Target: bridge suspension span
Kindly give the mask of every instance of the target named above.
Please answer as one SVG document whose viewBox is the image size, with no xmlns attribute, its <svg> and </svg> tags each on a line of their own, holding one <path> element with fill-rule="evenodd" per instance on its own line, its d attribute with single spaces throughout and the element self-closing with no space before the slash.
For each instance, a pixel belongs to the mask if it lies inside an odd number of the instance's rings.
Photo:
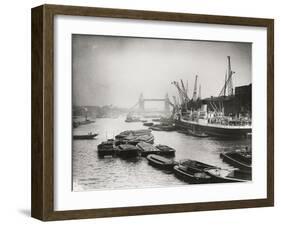
<svg viewBox="0 0 281 226">
<path fill-rule="evenodd" d="M 168 94 L 166 94 L 164 98 L 144 98 L 143 94 L 140 94 L 138 101 L 131 109 L 132 110 L 137 110 L 139 112 L 146 112 L 145 105 L 146 102 L 164 102 L 164 108 L 162 112 L 165 113 L 170 113 L 170 105 L 172 106 L 174 105 L 170 102 Z"/>
</svg>

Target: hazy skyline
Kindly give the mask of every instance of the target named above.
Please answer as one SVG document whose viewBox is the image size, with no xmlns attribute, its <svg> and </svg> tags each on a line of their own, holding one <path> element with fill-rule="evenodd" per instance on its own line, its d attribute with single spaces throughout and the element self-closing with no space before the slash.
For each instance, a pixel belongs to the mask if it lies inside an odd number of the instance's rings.
<svg viewBox="0 0 281 226">
<path fill-rule="evenodd" d="M 233 79 L 234 86 L 247 85 L 251 82 L 251 43 L 220 42 L 177 40 L 125 37 L 82 35 L 75 35 L 72 35 L 72 61 L 73 105 L 93 105 L 102 106 L 111 104 L 115 106 L 129 108 L 136 104 L 141 93 L 146 98 L 163 98 L 168 93 L 171 101 L 173 96 L 178 96 L 177 90 L 170 82 L 183 79 L 184 83 L 188 80 L 189 86 L 189 96 L 192 96 L 193 89 L 194 85 L 195 75 L 199 75 L 198 82 L 198 88 L 201 83 L 201 94 L 202 98 L 218 95 L 224 84 L 224 80 L 227 67 L 227 56 L 231 56 L 232 69 L 235 73 Z"/>
</svg>

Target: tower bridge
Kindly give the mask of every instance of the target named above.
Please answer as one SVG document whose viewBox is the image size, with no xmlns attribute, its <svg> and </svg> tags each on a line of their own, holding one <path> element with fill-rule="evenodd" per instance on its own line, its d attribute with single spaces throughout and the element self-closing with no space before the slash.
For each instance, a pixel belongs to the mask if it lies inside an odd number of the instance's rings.
<svg viewBox="0 0 281 226">
<path fill-rule="evenodd" d="M 132 108 L 141 113 L 144 113 L 148 111 L 145 108 L 145 103 L 148 102 L 164 102 L 164 107 L 163 111 L 160 112 L 165 113 L 170 113 L 170 108 L 171 102 L 170 102 L 168 94 L 166 94 L 164 98 L 145 98 L 144 99 L 143 94 L 141 94 L 138 101 Z"/>
</svg>

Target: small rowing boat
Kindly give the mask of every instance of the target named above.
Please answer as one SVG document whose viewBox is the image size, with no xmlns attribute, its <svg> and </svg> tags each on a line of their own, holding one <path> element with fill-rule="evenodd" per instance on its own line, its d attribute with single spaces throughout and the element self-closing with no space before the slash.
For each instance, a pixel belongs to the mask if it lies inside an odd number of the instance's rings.
<svg viewBox="0 0 281 226">
<path fill-rule="evenodd" d="M 157 124 L 152 126 L 151 125 L 150 129 L 156 131 L 174 131 L 175 129 L 176 128 L 172 125 L 162 124 Z"/>
<path fill-rule="evenodd" d="M 152 122 L 144 122 L 143 125 L 146 126 L 153 126 L 155 124 Z"/>
<path fill-rule="evenodd" d="M 209 135 L 203 132 L 199 131 L 192 130 L 188 130 L 188 134 L 194 136 L 194 137 L 198 137 L 202 138 L 209 137 Z"/>
<path fill-rule="evenodd" d="M 79 135 L 75 134 L 77 135 L 73 135 L 73 139 L 87 140 L 92 139 L 93 139 L 97 136 L 99 135 L 97 133 L 93 133 L 89 132 L 91 133 Z"/>
</svg>

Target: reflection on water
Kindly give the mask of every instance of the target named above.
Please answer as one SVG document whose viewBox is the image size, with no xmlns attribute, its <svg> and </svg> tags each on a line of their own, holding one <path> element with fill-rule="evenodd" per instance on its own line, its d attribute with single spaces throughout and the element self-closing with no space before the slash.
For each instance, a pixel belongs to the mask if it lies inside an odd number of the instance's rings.
<svg viewBox="0 0 281 226">
<path fill-rule="evenodd" d="M 140 129 L 148 128 L 143 126 L 141 122 L 131 123 L 124 122 L 124 118 L 113 119 L 107 118 L 103 119 L 97 119 L 95 123 L 81 126 L 73 130 L 73 134 L 80 133 L 96 132 L 100 134 L 95 140 L 73 140 L 72 162 L 73 170 L 73 191 L 81 191 L 97 189 L 118 189 L 173 186 L 187 184 L 178 179 L 171 173 L 156 169 L 148 164 L 146 159 L 141 157 L 126 160 L 118 158 L 113 158 L 109 157 L 103 158 L 98 158 L 97 151 L 97 145 L 107 139 L 112 138 L 119 133 L 125 130 Z M 223 140 L 215 138 L 201 138 L 189 136 L 175 131 L 171 132 L 157 131 L 152 131 L 155 138 L 154 144 L 166 144 L 176 149 L 175 160 L 188 159 L 192 159 L 204 162 L 213 165 L 226 168 L 230 168 L 230 166 L 222 161 L 218 154 L 222 152 L 227 148 L 234 148 L 243 145 L 250 145 L 251 139 L 233 140 Z"/>
</svg>

